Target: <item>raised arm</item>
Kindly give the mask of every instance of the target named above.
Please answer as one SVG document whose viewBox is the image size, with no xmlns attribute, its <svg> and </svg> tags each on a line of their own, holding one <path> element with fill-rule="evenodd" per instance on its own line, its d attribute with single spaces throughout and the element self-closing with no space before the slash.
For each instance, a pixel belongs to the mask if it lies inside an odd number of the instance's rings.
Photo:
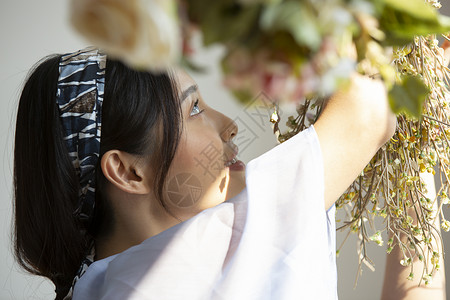
<svg viewBox="0 0 450 300">
<path fill-rule="evenodd" d="M 314 126 L 318 135 L 322 151 L 324 165 L 325 195 L 325 208 L 328 209 L 348 187 L 360 173 L 377 151 L 394 134 L 396 123 L 396 117 L 391 111 L 387 102 L 386 89 L 381 81 L 362 76 L 355 73 L 352 78 L 349 86 L 337 92 L 330 98 L 321 115 Z"/>
</svg>

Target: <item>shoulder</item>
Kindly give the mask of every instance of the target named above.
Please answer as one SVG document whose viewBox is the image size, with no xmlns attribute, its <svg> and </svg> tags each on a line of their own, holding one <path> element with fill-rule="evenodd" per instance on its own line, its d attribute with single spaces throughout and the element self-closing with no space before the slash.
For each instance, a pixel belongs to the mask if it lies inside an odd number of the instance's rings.
<svg viewBox="0 0 450 300">
<path fill-rule="evenodd" d="M 111 261 L 119 255 L 114 255 L 109 257 L 93 262 L 87 269 L 85 273 L 78 279 L 74 287 L 72 300 L 89 300 L 100 299 L 100 288 L 104 282 L 104 278 L 108 268 Z"/>
</svg>

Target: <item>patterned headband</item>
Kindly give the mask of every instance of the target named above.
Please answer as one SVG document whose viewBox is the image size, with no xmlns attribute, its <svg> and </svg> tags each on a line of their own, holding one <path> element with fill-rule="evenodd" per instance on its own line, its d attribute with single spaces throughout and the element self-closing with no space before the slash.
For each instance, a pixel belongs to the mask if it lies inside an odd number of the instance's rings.
<svg viewBox="0 0 450 300">
<path fill-rule="evenodd" d="M 79 179 L 79 201 L 74 214 L 86 227 L 92 218 L 95 202 L 95 169 L 99 158 L 101 130 L 101 117 L 105 78 L 106 56 L 97 49 L 90 47 L 79 51 L 62 56 L 59 65 L 59 77 L 57 87 L 57 102 L 64 131 L 64 136 L 70 157 Z"/>
</svg>

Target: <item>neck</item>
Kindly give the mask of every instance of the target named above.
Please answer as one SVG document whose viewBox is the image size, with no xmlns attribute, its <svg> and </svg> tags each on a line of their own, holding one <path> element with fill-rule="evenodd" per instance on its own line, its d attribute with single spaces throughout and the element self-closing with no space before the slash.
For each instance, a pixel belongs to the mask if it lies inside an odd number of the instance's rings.
<svg viewBox="0 0 450 300">
<path fill-rule="evenodd" d="M 159 217 L 149 213 L 151 210 L 148 208 L 135 209 L 138 208 L 135 206 L 129 210 L 125 208 L 117 210 L 121 212 L 114 215 L 114 227 L 111 233 L 106 237 L 97 239 L 95 244 L 96 250 L 96 260 L 102 259 L 122 252 L 133 246 L 140 244 L 145 240 L 179 223 L 179 221 L 172 217 L 168 217 L 168 214 L 164 211 L 158 213 Z M 162 219 L 161 214 L 165 215 Z"/>
</svg>

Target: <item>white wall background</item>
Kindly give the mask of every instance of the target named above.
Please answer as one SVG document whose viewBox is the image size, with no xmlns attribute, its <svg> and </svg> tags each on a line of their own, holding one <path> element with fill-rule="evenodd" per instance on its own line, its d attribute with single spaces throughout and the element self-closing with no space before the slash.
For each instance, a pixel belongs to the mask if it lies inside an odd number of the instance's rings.
<svg viewBox="0 0 450 300">
<path fill-rule="evenodd" d="M 46 0 L 33 1 L 17 0 L 1 0 L 0 5 L 0 132 L 0 187 L 0 257 L 0 299 L 53 299 L 53 286 L 43 279 L 27 275 L 14 263 L 11 244 L 12 186 L 12 160 L 15 114 L 20 90 L 29 68 L 41 58 L 49 54 L 69 52 L 88 45 L 73 31 L 68 23 L 68 1 Z M 271 148 L 276 144 L 268 123 L 251 114 L 256 112 L 245 109 L 236 103 L 231 96 L 220 84 L 220 72 L 216 63 L 221 53 L 221 49 L 217 47 L 206 50 L 199 51 L 195 61 L 209 66 L 209 74 L 191 74 L 198 83 L 203 96 L 210 105 L 236 120 L 240 128 L 242 140 L 236 142 L 241 147 L 240 158 L 246 162 Z M 357 270 L 355 237 L 351 237 L 346 243 L 338 260 L 339 292 L 340 299 L 379 299 L 384 271 L 385 248 L 372 246 L 369 250 L 378 270 L 374 273 L 365 268 L 356 290 L 352 290 Z M 343 237 L 340 233 L 337 243 L 338 247 Z M 444 235 L 445 240 L 450 240 L 448 236 Z M 450 267 L 450 261 L 445 264 Z"/>
</svg>

